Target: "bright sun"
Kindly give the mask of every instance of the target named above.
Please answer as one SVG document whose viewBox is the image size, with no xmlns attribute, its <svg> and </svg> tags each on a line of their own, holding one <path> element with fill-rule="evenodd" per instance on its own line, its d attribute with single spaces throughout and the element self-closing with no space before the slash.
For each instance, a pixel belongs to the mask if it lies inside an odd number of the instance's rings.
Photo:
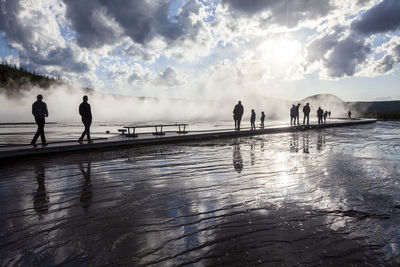
<svg viewBox="0 0 400 267">
<path fill-rule="evenodd" d="M 295 40 L 285 39 L 274 39 L 263 42 L 258 48 L 262 56 L 263 60 L 273 68 L 277 68 L 277 69 L 281 70 L 281 68 L 287 68 L 294 64 L 298 63 L 301 58 L 301 43 Z"/>
</svg>

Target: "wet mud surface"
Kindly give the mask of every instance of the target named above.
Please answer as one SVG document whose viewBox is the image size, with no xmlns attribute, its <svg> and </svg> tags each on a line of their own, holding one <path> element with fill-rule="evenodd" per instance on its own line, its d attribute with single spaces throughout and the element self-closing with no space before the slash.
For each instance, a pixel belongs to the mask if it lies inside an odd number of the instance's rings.
<svg viewBox="0 0 400 267">
<path fill-rule="evenodd" d="M 188 265 L 197 266 L 225 265 L 230 266 L 366 266 L 398 266 L 400 262 L 400 146 L 399 123 L 380 122 L 370 125 L 230 139 L 83 153 L 4 163 L 0 165 L 0 266 L 31 265 L 52 266 L 58 264 L 69 266 L 89 265 L 174 266 Z"/>
</svg>

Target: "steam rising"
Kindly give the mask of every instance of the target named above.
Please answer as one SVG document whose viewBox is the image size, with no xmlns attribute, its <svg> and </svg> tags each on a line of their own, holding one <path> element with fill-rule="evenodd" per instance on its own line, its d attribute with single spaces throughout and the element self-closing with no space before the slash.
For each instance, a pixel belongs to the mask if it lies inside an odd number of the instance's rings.
<svg viewBox="0 0 400 267">
<path fill-rule="evenodd" d="M 106 94 L 94 91 L 88 93 L 80 88 L 66 85 L 59 85 L 46 90 L 34 86 L 28 91 L 19 92 L 18 97 L 9 97 L 4 91 L 0 95 L 0 122 L 32 122 L 31 106 L 36 99 L 37 94 L 42 94 L 48 107 L 49 113 L 48 121 L 57 122 L 80 122 L 78 107 L 82 100 L 82 96 L 87 94 L 92 108 L 94 122 L 128 122 L 133 123 L 167 121 L 212 121 L 231 120 L 233 107 L 241 99 L 245 109 L 243 120 L 247 120 L 250 115 L 250 110 L 255 109 L 258 121 L 261 111 L 265 112 L 267 120 L 288 120 L 290 105 L 298 103 L 257 96 L 248 95 L 240 98 L 222 96 L 212 101 L 208 100 L 201 100 L 200 95 L 194 96 L 189 100 L 183 99 L 155 98 L 144 98 L 129 96 Z M 311 117 L 315 116 L 315 112 L 319 106 L 327 110 L 331 110 L 335 116 L 344 116 L 348 110 L 345 103 L 336 97 L 327 97 L 315 97 L 301 101 L 303 105 L 309 101 L 312 109 Z"/>
</svg>

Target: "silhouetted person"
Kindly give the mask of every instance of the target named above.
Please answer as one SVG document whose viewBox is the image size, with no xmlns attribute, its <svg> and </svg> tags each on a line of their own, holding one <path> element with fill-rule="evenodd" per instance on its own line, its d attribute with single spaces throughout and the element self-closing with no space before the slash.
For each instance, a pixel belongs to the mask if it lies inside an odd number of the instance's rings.
<svg viewBox="0 0 400 267">
<path fill-rule="evenodd" d="M 295 116 L 296 112 L 295 110 L 296 108 L 297 107 L 293 104 L 290 110 L 290 121 L 291 125 L 296 125 L 296 114 Z"/>
<path fill-rule="evenodd" d="M 260 117 L 261 125 L 260 123 L 262 130 L 264 127 L 265 115 L 263 111 L 261 113 L 261 119 Z"/>
<path fill-rule="evenodd" d="M 83 140 L 86 134 L 88 142 L 89 143 L 93 143 L 93 142 L 90 137 L 90 128 L 92 121 L 92 116 L 90 104 L 87 103 L 88 99 L 87 95 L 83 96 L 83 102 L 80 104 L 79 109 L 79 114 L 80 114 L 85 128 L 81 136 L 78 140 L 78 141 L 81 145 Z"/>
<path fill-rule="evenodd" d="M 328 117 L 328 113 L 326 110 L 323 115 L 324 123 L 326 123 L 327 115 Z"/>
<path fill-rule="evenodd" d="M 84 177 L 84 185 L 83 183 L 80 199 L 81 205 L 84 210 L 87 211 L 90 206 L 92 197 L 91 182 L 91 162 L 88 162 L 86 172 L 85 170 L 82 163 L 79 164 L 79 167 L 83 177 Z"/>
<path fill-rule="evenodd" d="M 319 124 L 323 123 L 323 116 L 324 112 L 321 108 L 320 106 L 317 111 L 318 123 Z"/>
<path fill-rule="evenodd" d="M 241 100 L 240 102 L 239 100 L 237 105 L 235 105 L 233 112 L 233 116 L 235 123 L 235 128 L 236 130 L 240 130 L 240 124 L 244 110 L 243 105 L 242 107 Z"/>
<path fill-rule="evenodd" d="M 303 125 L 305 125 L 306 117 L 307 119 L 307 125 L 309 125 L 309 115 L 311 110 L 310 109 L 309 103 L 307 103 L 303 108 L 304 117 L 303 118 Z"/>
<path fill-rule="evenodd" d="M 240 151 L 240 147 L 239 144 L 238 144 L 234 146 L 233 155 L 233 165 L 235 170 L 240 174 L 243 168 L 243 159 Z"/>
<path fill-rule="evenodd" d="M 34 210 L 40 214 L 47 212 L 49 207 L 49 198 L 47 195 L 45 184 L 45 170 L 43 164 L 40 164 L 35 167 L 35 173 L 38 186 L 37 191 L 34 196 Z"/>
<path fill-rule="evenodd" d="M 297 125 L 301 125 L 299 123 L 299 108 L 301 104 L 299 103 L 298 103 L 295 108 L 295 118 L 296 116 L 295 120 L 297 117 Z"/>
<path fill-rule="evenodd" d="M 348 112 L 348 116 L 351 121 L 351 114 L 352 114 L 350 110 Z"/>
<path fill-rule="evenodd" d="M 255 130 L 255 126 L 256 114 L 253 108 L 251 111 L 251 116 L 250 120 L 251 124 L 251 130 Z"/>
<path fill-rule="evenodd" d="M 331 115 L 331 112 L 329 110 L 328 112 L 328 116 L 330 119 Z"/>
<path fill-rule="evenodd" d="M 44 130 L 45 122 L 45 117 L 48 117 L 48 111 L 46 103 L 42 101 L 43 97 L 41 94 L 37 95 L 37 101 L 33 103 L 32 108 L 32 113 L 35 119 L 35 121 L 38 126 L 37 131 L 34 136 L 31 142 L 31 146 L 37 147 L 36 142 L 39 136 L 40 135 L 42 143 L 42 146 L 47 146 Z"/>
</svg>

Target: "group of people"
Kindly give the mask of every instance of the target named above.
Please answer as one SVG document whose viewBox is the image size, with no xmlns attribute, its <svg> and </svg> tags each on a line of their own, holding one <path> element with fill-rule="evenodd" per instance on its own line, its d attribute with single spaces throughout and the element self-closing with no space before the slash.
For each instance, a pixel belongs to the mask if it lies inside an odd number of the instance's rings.
<svg viewBox="0 0 400 267">
<path fill-rule="evenodd" d="M 235 130 L 240 130 L 240 125 L 241 121 L 244 111 L 243 104 L 242 106 L 241 101 L 238 101 L 238 104 L 235 105 L 233 112 L 233 116 L 235 124 Z M 256 114 L 253 108 L 251 111 L 250 123 L 251 125 L 251 130 L 255 130 L 256 128 L 255 126 Z M 260 126 L 262 130 L 264 127 L 265 115 L 263 111 L 261 113 L 260 122 Z"/>
<path fill-rule="evenodd" d="M 46 103 L 43 100 L 43 96 L 39 94 L 37 97 L 37 101 L 33 103 L 32 108 L 32 113 L 35 119 L 35 121 L 38 127 L 36 132 L 31 142 L 31 146 L 37 147 L 36 142 L 40 135 L 41 138 L 42 146 L 46 146 L 48 145 L 46 141 L 44 129 L 45 123 L 45 118 L 49 115 Z M 92 121 L 92 116 L 90 104 L 88 102 L 88 97 L 85 95 L 82 102 L 79 107 L 79 113 L 85 128 L 81 136 L 78 140 L 78 144 L 83 144 L 83 140 L 86 135 L 88 143 L 93 143 L 90 136 L 90 128 Z"/>
<path fill-rule="evenodd" d="M 318 124 L 325 123 L 326 123 L 326 120 L 328 116 L 330 119 L 331 113 L 330 111 L 324 111 L 320 106 L 317 111 L 318 123 Z"/>
</svg>

